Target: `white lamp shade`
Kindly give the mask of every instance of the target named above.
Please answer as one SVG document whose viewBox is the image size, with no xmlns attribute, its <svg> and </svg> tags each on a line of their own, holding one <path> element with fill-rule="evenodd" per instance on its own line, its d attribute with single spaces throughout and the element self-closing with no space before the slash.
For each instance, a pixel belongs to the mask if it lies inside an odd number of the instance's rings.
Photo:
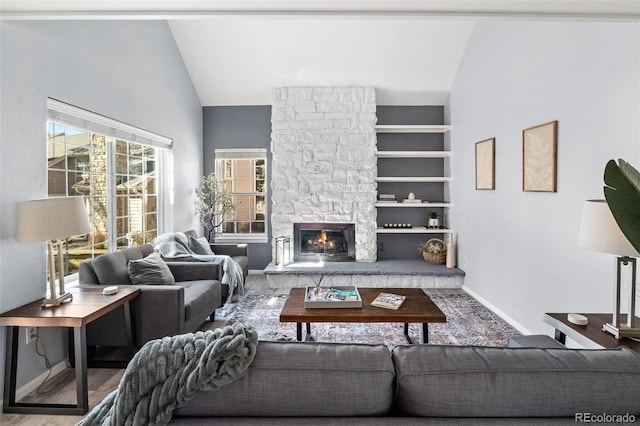
<svg viewBox="0 0 640 426">
<path fill-rule="evenodd" d="M 631 244 L 621 231 L 612 214 L 605 200 L 586 200 L 584 205 L 579 238 L 579 245 L 585 248 L 620 256 L 639 257 L 640 255 Z"/>
<path fill-rule="evenodd" d="M 17 210 L 17 238 L 19 242 L 28 242 L 56 240 L 89 233 L 91 228 L 85 206 L 82 197 L 66 197 L 62 198 L 51 198 L 18 203 Z"/>
</svg>

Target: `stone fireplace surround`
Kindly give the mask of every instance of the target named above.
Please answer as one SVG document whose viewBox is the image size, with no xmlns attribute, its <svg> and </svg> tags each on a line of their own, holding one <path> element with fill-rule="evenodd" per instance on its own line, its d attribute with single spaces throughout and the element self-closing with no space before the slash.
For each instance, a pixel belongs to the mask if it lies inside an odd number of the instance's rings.
<svg viewBox="0 0 640 426">
<path fill-rule="evenodd" d="M 263 270 L 267 276 L 267 286 L 272 289 L 292 288 L 312 284 L 317 277 L 323 277 L 322 285 L 352 285 L 364 287 L 460 288 L 464 281 L 464 272 L 456 268 L 450 269 L 415 260 L 377 261 L 376 210 L 375 206 L 377 186 L 376 137 L 375 125 L 377 121 L 376 113 L 375 90 L 369 87 L 283 87 L 274 90 L 272 108 L 272 136 L 271 140 L 272 168 L 271 174 L 272 206 L 271 219 L 273 236 L 272 249 L 272 263 Z M 300 262 L 284 266 L 275 264 L 275 237 L 284 236 L 293 239 L 293 226 L 295 222 L 355 223 L 356 262 Z"/>
<path fill-rule="evenodd" d="M 285 87 L 275 89 L 273 93 L 271 149 L 272 155 L 272 175 L 271 179 L 272 201 L 271 223 L 274 237 L 285 236 L 293 239 L 293 222 L 306 222 L 355 223 L 356 262 L 376 262 L 376 156 L 376 109 L 375 90 L 370 87 Z M 271 250 L 275 260 L 275 242 Z"/>
</svg>

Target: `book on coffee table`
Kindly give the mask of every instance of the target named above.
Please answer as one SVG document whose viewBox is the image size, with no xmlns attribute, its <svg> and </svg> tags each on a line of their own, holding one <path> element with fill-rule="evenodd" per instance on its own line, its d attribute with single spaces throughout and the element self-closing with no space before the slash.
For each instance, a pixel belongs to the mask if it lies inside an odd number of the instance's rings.
<svg viewBox="0 0 640 426">
<path fill-rule="evenodd" d="M 379 307 L 394 310 L 398 310 L 404 301 L 406 297 L 402 295 L 381 292 L 371 303 L 371 306 Z"/>
</svg>

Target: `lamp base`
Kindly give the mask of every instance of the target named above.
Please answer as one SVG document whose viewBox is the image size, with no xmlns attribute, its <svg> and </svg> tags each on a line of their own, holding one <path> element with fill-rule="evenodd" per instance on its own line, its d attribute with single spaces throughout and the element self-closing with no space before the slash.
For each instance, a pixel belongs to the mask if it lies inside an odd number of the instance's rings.
<svg viewBox="0 0 640 426">
<path fill-rule="evenodd" d="M 629 337 L 640 337 L 640 328 L 632 328 L 623 324 L 616 326 L 610 323 L 604 323 L 602 330 L 614 335 L 618 339 Z"/>
<path fill-rule="evenodd" d="M 52 307 L 61 305 L 62 303 L 66 301 L 70 301 L 73 299 L 73 295 L 71 293 L 67 292 L 55 298 L 45 298 L 42 303 L 42 307 Z"/>
</svg>

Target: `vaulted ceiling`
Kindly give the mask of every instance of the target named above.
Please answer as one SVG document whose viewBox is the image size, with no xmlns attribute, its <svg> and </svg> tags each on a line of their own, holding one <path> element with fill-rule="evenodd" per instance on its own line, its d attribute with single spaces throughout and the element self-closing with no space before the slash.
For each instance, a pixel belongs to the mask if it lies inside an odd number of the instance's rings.
<svg viewBox="0 0 640 426">
<path fill-rule="evenodd" d="M 378 104 L 444 104 L 475 23 L 479 19 L 575 19 L 640 20 L 640 1 L 558 0 L 554 1 L 534 0 L 395 0 L 280 0 L 155 0 L 151 1 L 75 0 L 1 0 L 0 13 L 3 19 L 158 19 L 167 20 L 202 105 L 270 105 L 272 88 L 282 86 L 334 86 L 351 85 L 376 87 Z"/>
</svg>

